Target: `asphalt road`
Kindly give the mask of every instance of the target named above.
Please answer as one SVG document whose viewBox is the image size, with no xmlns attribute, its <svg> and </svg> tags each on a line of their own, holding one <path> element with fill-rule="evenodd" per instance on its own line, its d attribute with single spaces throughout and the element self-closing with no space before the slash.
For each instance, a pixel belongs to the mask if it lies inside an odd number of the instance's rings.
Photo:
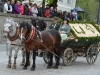
<svg viewBox="0 0 100 75">
<path fill-rule="evenodd" d="M 7 64 L 8 58 L 6 51 L 6 46 L 1 44 L 0 47 L 0 75 L 100 75 L 100 53 L 99 55 L 96 62 L 94 63 L 96 64 L 90 65 L 88 64 L 86 60 L 86 58 L 82 57 L 78 57 L 76 61 L 74 62 L 69 66 L 64 66 L 62 65 L 62 61 L 60 61 L 60 64 L 59 69 L 46 69 L 47 64 L 44 63 L 46 62 L 44 62 L 42 57 L 37 57 L 36 60 L 36 67 L 35 71 L 30 71 L 31 66 L 28 67 L 27 70 L 23 70 L 22 67 L 23 66 L 20 66 L 21 61 L 22 57 L 21 55 L 21 51 L 19 51 L 17 61 L 17 69 L 6 68 Z M 12 64 L 13 62 L 13 55 L 12 57 Z M 13 53 L 14 55 L 14 50 Z"/>
</svg>

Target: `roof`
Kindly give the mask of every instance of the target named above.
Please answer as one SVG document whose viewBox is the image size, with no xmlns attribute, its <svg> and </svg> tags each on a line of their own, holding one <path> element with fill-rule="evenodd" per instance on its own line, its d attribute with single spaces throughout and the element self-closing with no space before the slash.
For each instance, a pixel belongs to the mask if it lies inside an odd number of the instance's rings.
<svg viewBox="0 0 100 75">
<path fill-rule="evenodd" d="M 79 12 L 84 12 L 84 10 L 80 7 L 79 6 L 75 7 L 75 8 L 70 11 L 72 11 L 76 9 L 78 13 Z"/>
</svg>

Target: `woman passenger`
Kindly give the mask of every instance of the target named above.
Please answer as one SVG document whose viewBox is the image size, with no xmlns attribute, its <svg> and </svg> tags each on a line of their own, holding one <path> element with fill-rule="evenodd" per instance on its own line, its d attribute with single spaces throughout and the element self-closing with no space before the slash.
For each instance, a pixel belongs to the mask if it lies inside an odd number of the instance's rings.
<svg viewBox="0 0 100 75">
<path fill-rule="evenodd" d="M 62 25 L 60 26 L 59 30 L 60 36 L 61 34 L 62 43 L 69 35 L 70 31 L 70 27 L 68 19 L 64 19 L 64 21 Z"/>
</svg>

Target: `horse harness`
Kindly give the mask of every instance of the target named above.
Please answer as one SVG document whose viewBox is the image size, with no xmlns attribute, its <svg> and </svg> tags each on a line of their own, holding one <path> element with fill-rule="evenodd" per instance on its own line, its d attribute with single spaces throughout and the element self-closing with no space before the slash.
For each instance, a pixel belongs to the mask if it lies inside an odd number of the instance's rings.
<svg viewBox="0 0 100 75">
<path fill-rule="evenodd" d="M 27 44 L 34 40 L 34 41 L 38 42 L 40 44 L 45 48 L 46 48 L 46 50 L 58 57 L 60 58 L 62 57 L 60 57 L 50 50 L 43 44 L 42 35 L 40 31 L 35 28 L 34 28 L 30 31 L 29 36 L 29 37 L 30 38 L 26 39 L 25 43 L 27 43 Z M 38 41 L 35 39 L 34 38 L 35 36 L 35 34 L 38 39 Z"/>
<path fill-rule="evenodd" d="M 26 44 L 27 42 L 27 44 L 31 42 L 31 40 L 32 42 L 36 34 L 37 39 L 38 37 L 38 41 L 39 43 L 43 42 L 42 37 L 42 36 L 41 32 L 34 27 L 35 28 L 32 28 L 25 41 Z"/>
</svg>

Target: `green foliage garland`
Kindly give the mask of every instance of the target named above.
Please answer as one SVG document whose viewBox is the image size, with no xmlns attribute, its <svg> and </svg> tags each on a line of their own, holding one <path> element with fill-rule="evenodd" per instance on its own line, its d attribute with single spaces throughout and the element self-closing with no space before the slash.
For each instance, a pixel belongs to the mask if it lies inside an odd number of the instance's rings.
<svg viewBox="0 0 100 75">
<path fill-rule="evenodd" d="M 80 40 L 81 39 L 86 39 L 84 40 L 91 39 L 89 40 L 96 39 L 100 39 L 100 36 L 97 35 L 97 37 L 92 36 L 94 37 L 78 37 L 72 29 L 71 28 L 71 32 L 76 39 Z M 70 23 L 75 24 L 76 23 L 80 24 L 84 24 L 88 23 L 93 25 L 100 34 L 100 28 L 99 30 L 98 26 L 94 25 L 96 24 L 92 22 L 87 21 L 89 22 L 77 21 L 70 21 Z"/>
</svg>

